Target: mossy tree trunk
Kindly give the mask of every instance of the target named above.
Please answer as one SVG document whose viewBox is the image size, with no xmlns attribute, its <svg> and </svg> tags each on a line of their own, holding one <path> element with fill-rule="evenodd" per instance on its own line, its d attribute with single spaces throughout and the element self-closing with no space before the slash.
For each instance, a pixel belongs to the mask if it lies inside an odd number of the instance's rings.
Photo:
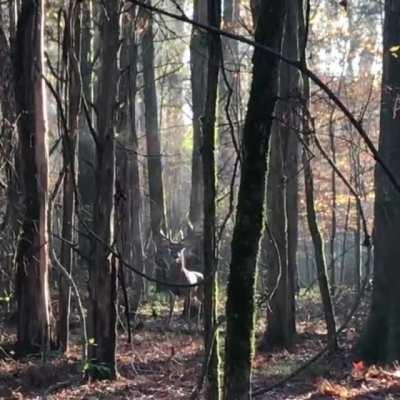
<svg viewBox="0 0 400 400">
<path fill-rule="evenodd" d="M 206 399 L 211 400 L 219 400 L 222 395 L 220 380 L 219 334 L 216 330 L 216 324 L 218 295 L 216 267 L 217 263 L 216 254 L 216 234 L 215 230 L 216 218 L 216 200 L 215 159 L 214 155 L 215 147 L 215 132 L 218 80 L 221 57 L 221 39 L 217 34 L 208 33 L 208 69 L 206 102 L 204 112 L 202 158 L 204 194 L 204 220 L 203 224 L 204 236 L 203 240 L 204 252 L 204 274 L 207 278 L 204 287 L 204 334 L 206 353 L 212 352 L 207 376 Z M 221 0 L 207 0 L 208 22 L 210 26 L 220 28 L 221 18 Z"/>
<path fill-rule="evenodd" d="M 236 219 L 231 246 L 231 257 L 226 310 L 227 322 L 224 397 L 230 399 L 251 399 L 251 385 L 254 332 L 256 262 L 262 226 L 263 207 L 265 192 L 265 177 L 267 166 L 267 157 L 272 124 L 273 113 L 278 93 L 278 83 L 279 63 L 277 59 L 256 48 L 253 58 L 253 77 L 243 134 L 241 172 Z M 261 5 L 256 30 L 255 40 L 280 52 L 281 48 L 286 8 L 286 1 L 274 0 Z"/>
<path fill-rule="evenodd" d="M 374 278 L 372 300 L 369 316 L 359 347 L 360 353 L 363 358 L 371 363 L 382 362 L 389 362 L 400 359 L 400 271 L 398 263 L 400 256 L 400 247 L 398 241 L 400 226 L 400 195 L 389 181 L 381 167 L 377 165 L 375 173 L 376 177 L 375 192 L 374 259 Z M 385 13 L 383 43 L 383 70 L 379 151 L 380 156 L 396 177 L 400 177 L 400 138 L 399 134 L 400 124 L 399 102 L 400 96 L 400 59 L 393 56 L 391 49 L 400 44 L 400 2 L 385 0 Z"/>
</svg>

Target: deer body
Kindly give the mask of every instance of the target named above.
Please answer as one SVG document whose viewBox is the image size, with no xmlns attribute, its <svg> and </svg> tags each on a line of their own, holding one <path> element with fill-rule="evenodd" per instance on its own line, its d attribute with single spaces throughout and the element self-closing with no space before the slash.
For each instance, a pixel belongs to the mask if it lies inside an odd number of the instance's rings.
<svg viewBox="0 0 400 400">
<path fill-rule="evenodd" d="M 179 284 L 190 285 L 198 284 L 204 280 L 204 277 L 202 273 L 192 270 L 186 268 L 185 249 L 184 247 L 179 253 L 179 257 L 172 263 L 169 278 L 171 282 Z M 203 295 L 203 286 L 195 286 L 191 288 L 170 288 L 169 292 L 170 296 L 170 306 L 168 324 L 171 322 L 175 304 L 176 296 L 184 297 L 186 314 L 185 317 L 190 323 L 190 307 L 194 298 L 202 305 Z M 197 325 L 199 322 L 201 309 L 201 305 L 198 311 L 197 320 Z"/>
</svg>

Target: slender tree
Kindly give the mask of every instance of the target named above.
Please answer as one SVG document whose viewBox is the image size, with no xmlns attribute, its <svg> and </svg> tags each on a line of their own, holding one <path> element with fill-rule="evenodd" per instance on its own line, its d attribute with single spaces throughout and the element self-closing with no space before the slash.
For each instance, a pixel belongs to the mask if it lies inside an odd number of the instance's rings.
<svg viewBox="0 0 400 400">
<path fill-rule="evenodd" d="M 203 205 L 203 182 L 201 157 L 202 135 L 202 123 L 201 119 L 204 115 L 205 105 L 206 101 L 208 52 L 207 41 L 207 34 L 202 30 L 193 25 L 190 46 L 191 82 L 192 96 L 193 128 L 193 139 L 192 162 L 191 190 L 189 216 L 189 220 L 195 232 L 201 232 Z M 207 23 L 207 0 L 194 0 L 193 5 L 193 19 L 198 22 L 203 23 Z"/>
<path fill-rule="evenodd" d="M 311 144 L 310 135 L 316 133 L 311 130 L 308 112 L 310 93 L 310 83 L 308 78 L 303 76 L 303 97 L 304 108 L 303 112 L 304 116 L 303 120 L 304 140 L 305 147 L 303 151 L 302 161 L 303 163 L 305 190 L 306 217 L 314 248 L 314 255 L 317 275 L 323 307 L 327 330 L 328 345 L 331 351 L 336 351 L 337 345 L 336 325 L 333 305 L 329 289 L 323 237 L 320 230 L 315 208 L 314 189 L 314 178 L 308 151 Z M 303 11 L 303 0 L 299 0 L 299 23 L 301 39 L 301 48 L 300 55 L 302 63 L 306 65 L 306 49 L 307 37 L 305 17 Z"/>
<path fill-rule="evenodd" d="M 160 243 L 160 231 L 162 230 L 166 233 L 165 219 L 164 192 L 162 174 L 161 149 L 160 133 L 158 123 L 158 114 L 157 93 L 155 75 L 155 64 L 153 21 L 153 15 L 146 10 L 142 8 L 140 14 L 144 28 L 141 40 L 142 58 L 144 89 L 145 123 L 147 150 L 147 160 L 148 176 L 151 230 L 156 248 L 158 248 Z M 148 4 L 152 3 L 148 0 Z"/>
<path fill-rule="evenodd" d="M 73 242 L 74 236 L 75 194 L 76 170 L 76 146 L 79 122 L 81 91 L 79 68 L 78 62 L 80 51 L 80 7 L 72 0 L 69 5 L 65 23 L 65 31 L 64 35 L 65 51 L 64 58 L 66 69 L 67 84 L 66 91 L 66 98 L 67 122 L 66 130 L 63 134 L 63 167 L 64 171 L 63 192 L 63 215 L 62 234 L 63 240 L 61 244 L 61 257 L 60 261 L 66 270 L 71 274 L 73 259 L 73 252 L 69 242 Z M 59 288 L 60 286 L 59 313 L 57 331 L 57 346 L 67 352 L 69 341 L 69 323 L 71 291 L 69 283 L 60 275 Z"/>
<path fill-rule="evenodd" d="M 92 122 L 94 114 L 91 106 L 94 101 L 94 76 L 93 72 L 94 44 L 94 20 L 97 19 L 93 10 L 94 6 L 92 0 L 81 2 L 81 36 L 80 68 L 82 83 L 82 93 L 87 104 L 88 108 L 81 107 L 81 114 L 79 122 L 78 149 L 78 177 L 79 199 L 79 236 L 79 249 L 83 257 L 83 262 L 90 257 L 90 241 L 85 233 L 84 224 L 92 224 L 93 211 L 96 191 L 93 187 L 95 180 L 95 146 L 94 139 L 88 125 L 88 117 Z"/>
<path fill-rule="evenodd" d="M 211 352 L 210 366 L 207 374 L 208 382 L 206 394 L 206 398 L 210 400 L 219 400 L 222 395 L 220 381 L 219 335 L 216 326 L 216 318 L 218 298 L 216 270 L 216 236 L 215 232 L 216 202 L 215 161 L 214 155 L 215 143 L 215 131 L 218 83 L 221 55 L 221 41 L 219 35 L 209 33 L 208 46 L 208 70 L 206 102 L 204 111 L 202 160 L 203 168 L 204 196 L 204 221 L 203 225 L 204 233 L 203 243 L 204 247 L 204 273 L 207 278 L 204 287 L 204 324 L 206 353 Z M 221 1 L 207 0 L 207 6 L 208 22 L 210 26 L 220 28 L 221 18 Z"/>
<path fill-rule="evenodd" d="M 226 310 L 227 321 L 224 395 L 226 399 L 251 399 L 251 365 L 253 354 L 254 326 L 254 313 L 255 309 L 254 294 L 258 245 L 262 228 L 262 220 L 265 189 L 265 177 L 267 166 L 267 154 L 271 132 L 272 118 L 278 92 L 278 63 L 277 59 L 256 48 L 253 58 L 253 78 L 243 133 L 241 172 L 236 220 L 231 247 L 231 258 Z M 256 42 L 269 46 L 280 53 L 286 8 L 286 2 L 275 0 L 260 6 L 255 38 Z"/>
</svg>

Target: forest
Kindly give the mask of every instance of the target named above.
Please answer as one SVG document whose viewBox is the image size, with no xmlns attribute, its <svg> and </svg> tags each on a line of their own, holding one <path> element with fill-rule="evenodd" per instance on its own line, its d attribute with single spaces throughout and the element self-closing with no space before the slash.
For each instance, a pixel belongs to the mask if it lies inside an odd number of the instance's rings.
<svg viewBox="0 0 400 400">
<path fill-rule="evenodd" d="M 175 399 L 236 400 L 265 399 L 400 399 L 400 246 L 397 238 L 400 233 L 400 0 L 0 0 L 0 399 Z"/>
</svg>

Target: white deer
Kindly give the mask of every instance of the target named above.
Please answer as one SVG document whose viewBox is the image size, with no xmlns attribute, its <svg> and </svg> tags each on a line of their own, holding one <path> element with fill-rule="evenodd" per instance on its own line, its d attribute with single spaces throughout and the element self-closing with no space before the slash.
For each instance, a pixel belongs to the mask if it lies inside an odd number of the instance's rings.
<svg viewBox="0 0 400 400">
<path fill-rule="evenodd" d="M 185 317 L 190 325 L 190 312 L 192 301 L 195 298 L 199 304 L 197 316 L 197 326 L 199 326 L 201 311 L 203 300 L 203 285 L 199 285 L 194 287 L 184 288 L 174 287 L 169 289 L 170 299 L 170 307 L 169 312 L 168 325 L 170 324 L 175 306 L 176 296 L 183 297 L 185 302 L 185 307 L 186 313 Z M 202 273 L 192 270 L 186 268 L 186 258 L 185 256 L 186 248 L 184 248 L 178 252 L 178 258 L 173 261 L 170 265 L 169 277 L 169 281 L 173 283 L 187 285 L 193 285 L 201 283 L 204 279 L 204 277 Z"/>
</svg>

